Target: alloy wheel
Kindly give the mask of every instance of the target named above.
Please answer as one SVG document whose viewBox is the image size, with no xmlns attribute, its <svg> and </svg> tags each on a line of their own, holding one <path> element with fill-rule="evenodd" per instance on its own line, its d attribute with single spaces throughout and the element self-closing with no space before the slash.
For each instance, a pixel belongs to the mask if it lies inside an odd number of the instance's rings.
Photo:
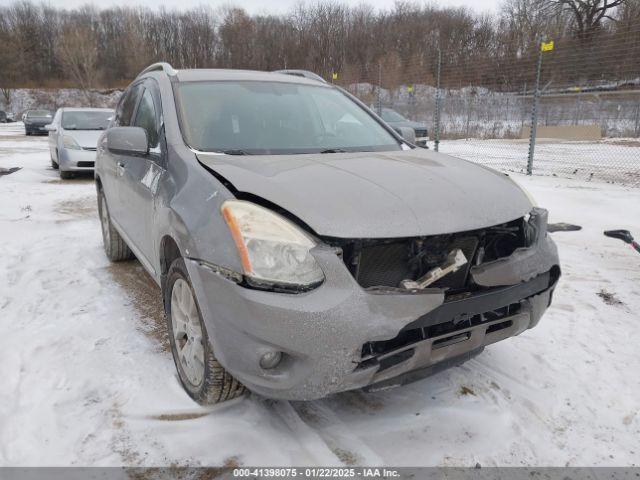
<svg viewBox="0 0 640 480">
<path fill-rule="evenodd" d="M 195 387 L 199 386 L 204 381 L 205 357 L 203 333 L 195 300 L 190 287 L 184 279 L 179 278 L 174 282 L 171 294 L 171 323 L 176 352 L 181 368 L 189 383 Z"/>
</svg>

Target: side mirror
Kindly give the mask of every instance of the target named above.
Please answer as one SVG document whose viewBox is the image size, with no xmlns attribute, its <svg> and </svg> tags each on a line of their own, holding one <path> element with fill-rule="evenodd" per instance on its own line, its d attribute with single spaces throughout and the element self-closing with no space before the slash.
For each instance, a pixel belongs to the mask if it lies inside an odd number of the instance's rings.
<svg viewBox="0 0 640 480">
<path fill-rule="evenodd" d="M 52 124 L 48 124 L 44 126 L 45 130 L 50 131 L 48 132 L 53 132 L 57 131 L 57 128 Z"/>
<path fill-rule="evenodd" d="M 149 148 L 146 130 L 140 127 L 129 127 L 114 127 L 107 130 L 106 135 L 106 141 L 107 149 L 113 153 L 119 154 L 142 155 L 147 155 L 149 152 Z"/>
<path fill-rule="evenodd" d="M 409 127 L 394 127 L 394 130 L 401 135 L 403 139 L 412 144 L 415 144 L 416 140 L 415 131 L 413 128 Z"/>
</svg>

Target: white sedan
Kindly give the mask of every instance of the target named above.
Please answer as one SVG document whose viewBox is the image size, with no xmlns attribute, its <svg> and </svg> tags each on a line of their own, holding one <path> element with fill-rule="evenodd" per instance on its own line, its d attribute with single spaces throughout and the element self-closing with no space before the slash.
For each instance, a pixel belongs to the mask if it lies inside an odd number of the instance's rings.
<svg viewBox="0 0 640 480">
<path fill-rule="evenodd" d="M 45 127 L 49 132 L 49 144 L 51 159 L 51 164 L 54 169 L 59 169 L 60 177 L 66 179 L 73 177 L 75 171 L 93 171 L 95 161 L 97 142 L 100 135 L 108 126 L 114 114 L 114 110 L 97 108 L 59 108 L 56 113 L 51 123 Z"/>
</svg>

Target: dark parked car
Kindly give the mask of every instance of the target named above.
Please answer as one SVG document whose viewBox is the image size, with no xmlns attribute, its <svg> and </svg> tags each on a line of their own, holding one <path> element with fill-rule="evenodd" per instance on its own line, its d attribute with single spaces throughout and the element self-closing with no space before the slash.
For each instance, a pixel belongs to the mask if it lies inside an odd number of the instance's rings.
<svg viewBox="0 0 640 480">
<path fill-rule="evenodd" d="M 51 123 L 53 116 L 51 112 L 47 110 L 29 110 L 23 115 L 23 119 L 26 135 L 31 135 L 35 134 L 48 135 L 48 130 L 44 127 Z"/>
<path fill-rule="evenodd" d="M 426 124 L 409 120 L 394 110 L 389 108 L 382 108 L 381 115 L 382 119 L 394 128 L 401 127 L 407 127 L 411 128 L 415 131 L 416 141 L 416 145 L 423 147 L 427 147 L 428 133 Z"/>
<path fill-rule="evenodd" d="M 411 145 L 355 97 L 332 85 L 304 77 L 276 73 L 235 70 L 174 70 L 165 63 L 147 67 L 121 96 L 114 120 L 98 141 L 95 176 L 105 252 L 112 262 L 137 257 L 162 290 L 171 347 L 180 380 L 188 394 L 199 403 L 215 403 L 240 395 L 245 387 L 268 397 L 307 400 L 354 388 L 382 389 L 406 383 L 467 360 L 480 353 L 484 347 L 534 328 L 549 305 L 560 273 L 556 245 L 547 233 L 547 211 L 534 205 L 526 192 L 510 177 L 479 165 Z"/>
<path fill-rule="evenodd" d="M 6 123 L 9 121 L 8 118 L 8 117 L 5 111 L 0 110 L 0 123 Z"/>
</svg>

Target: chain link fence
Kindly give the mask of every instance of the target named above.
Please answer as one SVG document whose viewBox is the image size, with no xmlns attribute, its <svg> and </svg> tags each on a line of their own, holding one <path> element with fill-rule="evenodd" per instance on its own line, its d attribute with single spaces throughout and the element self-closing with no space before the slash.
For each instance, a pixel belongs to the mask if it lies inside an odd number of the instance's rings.
<svg viewBox="0 0 640 480">
<path fill-rule="evenodd" d="M 446 54 L 435 53 L 432 61 L 422 65 L 384 64 L 344 81 L 338 72 L 336 81 L 375 110 L 392 125 L 411 126 L 418 132 L 423 128 L 429 131 L 429 148 L 486 165 L 503 171 L 569 177 L 609 182 L 640 187 L 640 67 L 634 56 L 640 54 L 640 42 L 620 42 L 619 38 L 603 36 L 597 42 L 576 39 L 539 42 L 542 48 L 509 64 L 460 64 L 449 62 Z"/>
</svg>

